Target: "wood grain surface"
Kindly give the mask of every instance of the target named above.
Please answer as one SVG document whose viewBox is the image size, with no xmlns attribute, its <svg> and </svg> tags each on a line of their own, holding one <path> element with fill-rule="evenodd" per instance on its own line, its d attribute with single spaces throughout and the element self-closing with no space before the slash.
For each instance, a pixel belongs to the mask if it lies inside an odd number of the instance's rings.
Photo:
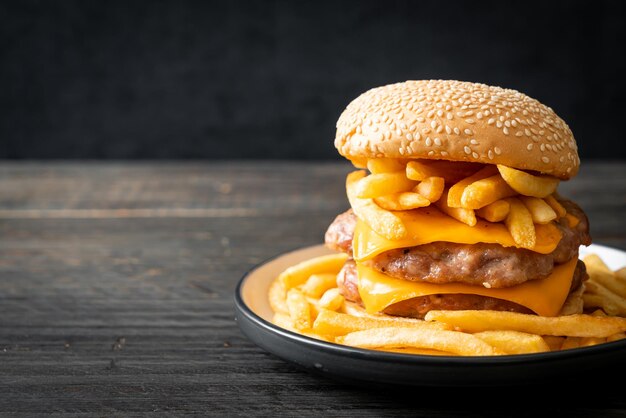
<svg viewBox="0 0 626 418">
<path fill-rule="evenodd" d="M 380 387 L 363 387 L 308 374 L 255 346 L 241 334 L 234 320 L 233 293 L 238 280 L 252 266 L 283 251 L 322 242 L 325 229 L 335 216 L 348 207 L 342 182 L 350 167 L 342 162 L 309 163 L 269 162 L 68 163 L 10 162 L 0 163 L 0 414 L 11 416 L 59 415 L 118 416 L 164 415 L 243 416 L 523 416 L 549 408 L 569 416 L 626 416 L 623 375 L 613 385 L 606 373 L 593 382 L 547 382 L 546 387 L 451 389 Z M 626 163 L 588 162 L 574 180 L 561 184 L 561 193 L 577 201 L 589 215 L 594 242 L 626 250 Z M 566 397 L 555 394 L 556 387 L 565 389 Z"/>
</svg>

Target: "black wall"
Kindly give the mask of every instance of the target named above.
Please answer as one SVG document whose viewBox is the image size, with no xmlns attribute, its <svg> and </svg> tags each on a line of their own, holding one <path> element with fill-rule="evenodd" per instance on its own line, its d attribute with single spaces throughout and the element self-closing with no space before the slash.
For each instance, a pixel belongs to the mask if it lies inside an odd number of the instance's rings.
<svg viewBox="0 0 626 418">
<path fill-rule="evenodd" d="M 626 115 L 626 53 L 626 2 L 601 0 L 584 2 L 554 1 L 248 1 L 198 2 L 102 1 L 15 1 L 0 3 L 0 158 L 338 158 L 333 145 L 335 120 L 350 100 L 371 87 L 409 79 L 446 78 L 483 82 L 518 89 L 551 106 L 570 125 L 579 144 L 581 158 L 626 158 L 624 119 Z"/>
</svg>

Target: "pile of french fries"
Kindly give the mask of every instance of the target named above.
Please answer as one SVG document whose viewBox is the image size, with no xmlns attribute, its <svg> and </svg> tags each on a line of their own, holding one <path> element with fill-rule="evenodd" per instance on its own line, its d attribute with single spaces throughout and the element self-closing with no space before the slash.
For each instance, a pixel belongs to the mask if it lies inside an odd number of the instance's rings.
<svg viewBox="0 0 626 418">
<path fill-rule="evenodd" d="M 587 256 L 584 260 L 587 264 L 590 277 L 589 283 L 595 283 L 607 291 L 591 286 L 583 295 L 589 313 L 550 317 L 501 311 L 478 311 L 472 310 L 450 311 L 430 311 L 423 320 L 368 313 L 361 307 L 344 299 L 336 285 L 336 276 L 348 257 L 344 254 L 332 254 L 311 259 L 289 267 L 273 281 L 269 291 L 269 301 L 274 312 L 273 323 L 281 327 L 320 340 L 356 347 L 410 354 L 470 356 L 523 354 L 562 350 L 599 344 L 626 338 L 626 319 L 618 315 L 626 315 L 626 267 L 613 273 L 597 255 Z"/>
<path fill-rule="evenodd" d="M 426 160 L 413 160 L 407 161 L 380 158 L 367 160 L 366 166 L 371 174 L 367 175 L 365 171 L 357 171 L 348 175 L 346 188 L 349 201 L 356 215 L 380 235 L 390 240 L 400 240 L 406 235 L 406 229 L 396 212 L 414 210 L 434 204 L 439 210 L 453 218 L 470 226 L 476 226 L 478 217 L 490 222 L 501 222 L 505 224 L 517 246 L 532 249 L 536 242 L 536 224 L 546 225 L 567 215 L 566 211 L 554 196 L 560 180 L 549 176 L 535 175 L 502 165 L 483 165 L 472 163 Z M 577 223 L 576 217 L 570 216 L 568 222 Z"/>
</svg>

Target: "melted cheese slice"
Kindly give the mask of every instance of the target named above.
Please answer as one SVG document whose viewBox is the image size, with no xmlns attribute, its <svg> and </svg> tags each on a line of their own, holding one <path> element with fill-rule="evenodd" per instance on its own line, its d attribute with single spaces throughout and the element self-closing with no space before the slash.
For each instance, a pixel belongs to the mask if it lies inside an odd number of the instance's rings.
<svg viewBox="0 0 626 418">
<path fill-rule="evenodd" d="M 386 308 L 392 304 L 416 297 L 434 294 L 474 294 L 507 300 L 526 307 L 542 316 L 557 316 L 569 293 L 574 271 L 577 263 L 577 258 L 575 257 L 566 263 L 555 266 L 551 275 L 544 279 L 532 280 L 519 285 L 507 288 L 488 288 L 459 283 L 437 284 L 414 282 L 393 278 L 361 264 L 357 263 L 359 282 L 358 286 L 360 295 L 366 309 L 370 313 L 382 312 Z"/>
<path fill-rule="evenodd" d="M 371 259 L 384 252 L 394 249 L 411 247 L 438 241 L 451 242 L 465 244 L 488 243 L 499 244 L 505 247 L 511 247 L 516 245 L 510 233 L 504 224 L 478 220 L 476 225 L 472 227 L 454 219 L 433 207 L 429 207 L 406 212 L 396 212 L 403 222 L 407 231 L 405 238 L 393 241 L 385 238 L 376 233 L 364 222 L 359 219 L 355 229 L 353 243 L 354 259 L 359 262 Z M 555 249 L 562 236 L 559 230 L 553 223 L 542 225 L 536 224 L 536 244 L 532 251 L 544 254 L 549 254 Z"/>
</svg>

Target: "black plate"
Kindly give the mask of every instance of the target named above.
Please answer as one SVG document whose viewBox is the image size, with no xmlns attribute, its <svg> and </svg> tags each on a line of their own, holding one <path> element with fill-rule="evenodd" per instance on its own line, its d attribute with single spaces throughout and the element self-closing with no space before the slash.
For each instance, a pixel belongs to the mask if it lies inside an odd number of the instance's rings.
<svg viewBox="0 0 626 418">
<path fill-rule="evenodd" d="M 235 296 L 236 320 L 242 332 L 258 346 L 279 357 L 312 372 L 355 383 L 368 383 L 431 386 L 495 386 L 544 382 L 554 379 L 561 380 L 570 376 L 580 380 L 587 374 L 598 374 L 601 368 L 611 368 L 612 372 L 626 370 L 626 340 L 555 352 L 531 354 L 480 357 L 468 356 L 435 356 L 391 353 L 350 347 L 322 341 L 291 332 L 270 323 L 272 312 L 267 299 L 267 291 L 272 280 L 285 268 L 300 261 L 330 252 L 320 245 L 297 250 L 277 256 L 259 265 L 242 277 L 237 287 Z M 603 246 L 593 245 L 585 249 L 585 253 L 594 252 L 602 257 L 619 262 L 626 260 L 626 253 Z"/>
</svg>

